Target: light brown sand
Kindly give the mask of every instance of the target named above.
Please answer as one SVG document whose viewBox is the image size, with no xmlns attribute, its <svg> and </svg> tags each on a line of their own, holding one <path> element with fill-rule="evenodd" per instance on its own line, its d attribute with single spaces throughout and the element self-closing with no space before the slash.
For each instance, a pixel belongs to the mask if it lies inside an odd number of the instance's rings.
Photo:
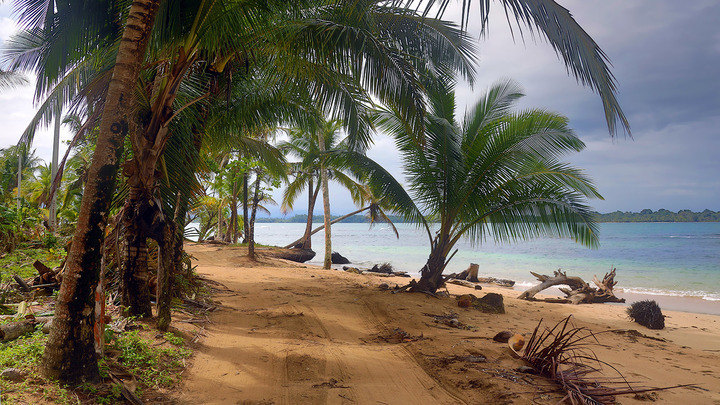
<svg viewBox="0 0 720 405">
<path fill-rule="evenodd" d="M 458 307 L 454 298 L 437 299 L 421 294 L 392 294 L 376 289 L 380 283 L 405 284 L 409 279 L 365 276 L 265 259 L 254 265 L 246 260 L 243 248 L 190 245 L 186 249 L 197 258 L 198 273 L 224 284 L 229 290 L 215 297 L 224 305 L 211 318 L 192 365 L 188 368 L 178 400 L 183 403 L 224 404 L 352 404 L 556 403 L 562 398 L 545 379 L 512 372 L 523 363 L 511 356 L 506 345 L 493 342 L 491 337 L 506 328 L 528 336 L 541 318 L 554 323 L 572 313 L 576 324 L 599 332 L 614 329 L 633 329 L 650 336 L 669 340 L 665 342 L 609 332 L 599 335 L 595 354 L 621 371 L 627 379 L 649 387 L 694 383 L 703 389 L 682 388 L 659 393 L 658 403 L 720 404 L 720 316 L 670 312 L 665 331 L 651 331 L 626 319 L 623 307 L 602 304 L 577 306 L 526 302 L 515 299 L 517 291 L 489 286 L 480 292 L 454 285 L 448 286 L 451 294 L 499 292 L 505 296 L 506 315 L 492 315 Z M 472 330 L 453 329 L 438 325 L 427 314 L 439 314 L 456 312 L 460 321 L 471 326 Z M 391 333 L 396 327 L 423 340 L 401 343 L 387 343 L 377 337 Z M 452 361 L 451 356 L 479 355 L 487 356 L 487 362 Z M 641 403 L 629 396 L 619 398 L 621 403 Z"/>
</svg>

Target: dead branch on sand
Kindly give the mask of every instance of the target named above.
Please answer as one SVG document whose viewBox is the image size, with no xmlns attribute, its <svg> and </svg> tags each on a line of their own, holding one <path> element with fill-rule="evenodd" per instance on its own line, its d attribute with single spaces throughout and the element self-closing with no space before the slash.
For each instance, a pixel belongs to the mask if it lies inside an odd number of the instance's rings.
<svg viewBox="0 0 720 405">
<path fill-rule="evenodd" d="M 613 267 L 610 272 L 606 273 L 602 281 L 598 280 L 596 276 L 592 278 L 597 287 L 592 287 L 579 277 L 572 276 L 568 276 L 559 269 L 554 272 L 554 276 L 542 275 L 531 272 L 541 283 L 523 292 L 518 298 L 528 300 L 534 300 L 534 296 L 541 291 L 553 286 L 565 285 L 571 288 L 558 288 L 567 296 L 563 299 L 552 298 L 544 300 L 547 302 L 558 303 L 570 303 L 574 304 L 587 303 L 603 303 L 607 302 L 624 303 L 625 299 L 614 296 L 613 288 L 618 283 L 614 279 L 617 270 Z"/>
</svg>

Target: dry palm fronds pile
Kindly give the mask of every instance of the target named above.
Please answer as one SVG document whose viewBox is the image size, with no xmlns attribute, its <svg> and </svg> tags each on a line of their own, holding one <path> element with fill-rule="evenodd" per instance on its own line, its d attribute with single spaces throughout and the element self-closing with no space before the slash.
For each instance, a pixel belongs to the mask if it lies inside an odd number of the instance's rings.
<svg viewBox="0 0 720 405">
<path fill-rule="evenodd" d="M 662 388 L 635 388 L 612 366 L 598 358 L 592 350 L 591 346 L 599 343 L 595 334 L 587 328 L 571 326 L 570 322 L 570 315 L 550 329 L 544 328 L 541 332 L 542 320 L 535 329 L 525 348 L 522 357 L 538 374 L 548 378 L 560 385 L 566 395 L 564 399 L 572 404 L 615 404 L 615 396 L 683 387 L 679 386 Z M 602 376 L 601 372 L 602 366 L 607 366 L 618 372 L 618 377 L 610 378 Z"/>
</svg>

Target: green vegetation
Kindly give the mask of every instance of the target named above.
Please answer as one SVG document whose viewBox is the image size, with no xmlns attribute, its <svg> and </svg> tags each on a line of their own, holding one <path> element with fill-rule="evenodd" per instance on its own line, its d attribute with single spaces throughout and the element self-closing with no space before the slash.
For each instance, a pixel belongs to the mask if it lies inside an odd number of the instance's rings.
<svg viewBox="0 0 720 405">
<path fill-rule="evenodd" d="M 653 211 L 649 209 L 645 209 L 639 212 L 625 212 L 619 211 L 603 214 L 598 214 L 598 221 L 601 222 L 720 222 L 720 211 L 715 212 L 707 209 L 701 212 L 695 212 L 688 210 L 682 210 L 674 212 L 663 209 L 657 211 Z"/>
<path fill-rule="evenodd" d="M 140 383 L 135 393 L 140 397 L 147 389 L 170 388 L 177 384 L 184 365 L 183 360 L 191 356 L 191 350 L 186 347 L 185 338 L 170 332 L 165 333 L 161 338 L 151 338 L 152 332 L 143 328 L 127 332 L 111 334 L 112 338 L 107 351 L 112 356 L 100 359 L 101 376 L 105 381 L 98 384 L 85 383 L 74 389 L 61 386 L 42 377 L 39 368 L 47 336 L 39 330 L 31 335 L 19 338 L 10 342 L 0 343 L 0 370 L 14 367 L 26 375 L 23 381 L 17 382 L 0 379 L 3 404 L 25 403 L 29 395 L 42 400 L 62 404 L 78 404 L 80 398 L 90 395 L 98 403 L 114 404 L 123 402 L 120 386 L 111 379 L 109 373 L 125 369 Z"/>
<path fill-rule="evenodd" d="M 109 344 L 109 348 L 120 351 L 117 360 L 141 383 L 141 387 L 150 388 L 168 387 L 174 385 L 178 380 L 180 374 L 184 368 L 183 360 L 191 355 L 191 351 L 184 347 L 184 339 L 167 332 L 163 337 L 175 347 L 159 347 L 155 341 L 143 336 L 138 330 L 128 332 L 116 335 L 113 341 Z M 103 372 L 101 366 L 101 377 Z"/>
<path fill-rule="evenodd" d="M 720 222 L 720 211 L 714 211 L 707 209 L 701 212 L 694 212 L 690 210 L 682 210 L 674 212 L 663 209 L 656 211 L 646 209 L 639 212 L 627 212 L 617 211 L 603 214 L 599 213 L 595 213 L 598 223 L 609 222 Z M 307 215 L 298 214 L 290 217 L 273 217 L 259 218 L 255 221 L 265 223 L 306 223 Z M 350 223 L 369 223 L 371 219 L 362 215 L 356 215 L 347 218 L 341 222 Z M 398 215 L 388 215 L 389 219 L 395 223 L 409 222 L 402 217 Z M 323 221 L 323 217 L 316 214 L 313 218 L 313 223 L 318 223 Z M 341 216 L 332 215 L 331 220 L 339 218 Z"/>
<path fill-rule="evenodd" d="M 27 403 L 28 396 L 44 402 L 45 401 L 61 404 L 77 404 L 77 397 L 68 389 L 47 381 L 39 374 L 38 368 L 47 338 L 48 337 L 39 330 L 31 335 L 19 338 L 10 342 L 0 343 L 0 370 L 8 368 L 15 368 L 26 374 L 25 380 L 21 382 L 14 382 L 4 379 L 0 379 L 0 388 L 3 404 L 20 404 Z"/>
<path fill-rule="evenodd" d="M 31 265 L 37 260 L 41 261 L 42 263 L 51 268 L 58 266 L 64 258 L 66 254 L 63 248 L 57 247 L 48 249 L 44 248 L 27 248 L 17 249 L 11 252 L 0 255 L 0 278 L 6 280 L 14 274 L 24 278 L 29 278 L 37 276 L 37 270 Z"/>
</svg>

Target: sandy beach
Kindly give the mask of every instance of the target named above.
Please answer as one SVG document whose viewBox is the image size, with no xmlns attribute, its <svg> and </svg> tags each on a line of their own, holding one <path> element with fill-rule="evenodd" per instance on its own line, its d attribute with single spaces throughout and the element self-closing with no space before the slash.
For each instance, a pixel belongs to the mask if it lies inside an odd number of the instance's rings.
<svg viewBox="0 0 720 405">
<path fill-rule="evenodd" d="M 563 396 L 544 378 L 513 371 L 523 363 L 512 356 L 507 345 L 492 341 L 492 336 L 505 329 L 529 336 L 541 318 L 552 324 L 571 314 L 575 324 L 599 333 L 595 354 L 621 372 L 633 385 L 660 387 L 681 384 L 697 384 L 700 388 L 681 388 L 636 398 L 632 395 L 617 398 L 623 404 L 644 403 L 651 399 L 657 403 L 720 404 L 720 316 L 666 311 L 666 329 L 655 332 L 628 320 L 623 306 L 602 304 L 573 306 L 516 300 L 516 290 L 487 286 L 480 291 L 449 284 L 449 293 L 457 294 L 497 292 L 504 295 L 506 314 L 496 315 L 458 307 L 453 297 L 437 299 L 423 294 L 392 294 L 377 287 L 382 283 L 404 285 L 409 279 L 376 277 L 322 269 L 264 257 L 256 263 L 246 261 L 244 248 L 190 244 L 185 249 L 197 259 L 198 273 L 225 286 L 214 298 L 222 305 L 210 318 L 211 323 L 194 327 L 205 328 L 193 361 L 186 371 L 177 398 L 181 403 L 223 404 L 228 403 L 257 404 L 448 404 L 557 403 Z M 434 322 L 433 315 L 453 314 L 470 329 L 456 329 Z M 606 376 L 617 377 L 611 368 L 605 367 Z"/>
</svg>

